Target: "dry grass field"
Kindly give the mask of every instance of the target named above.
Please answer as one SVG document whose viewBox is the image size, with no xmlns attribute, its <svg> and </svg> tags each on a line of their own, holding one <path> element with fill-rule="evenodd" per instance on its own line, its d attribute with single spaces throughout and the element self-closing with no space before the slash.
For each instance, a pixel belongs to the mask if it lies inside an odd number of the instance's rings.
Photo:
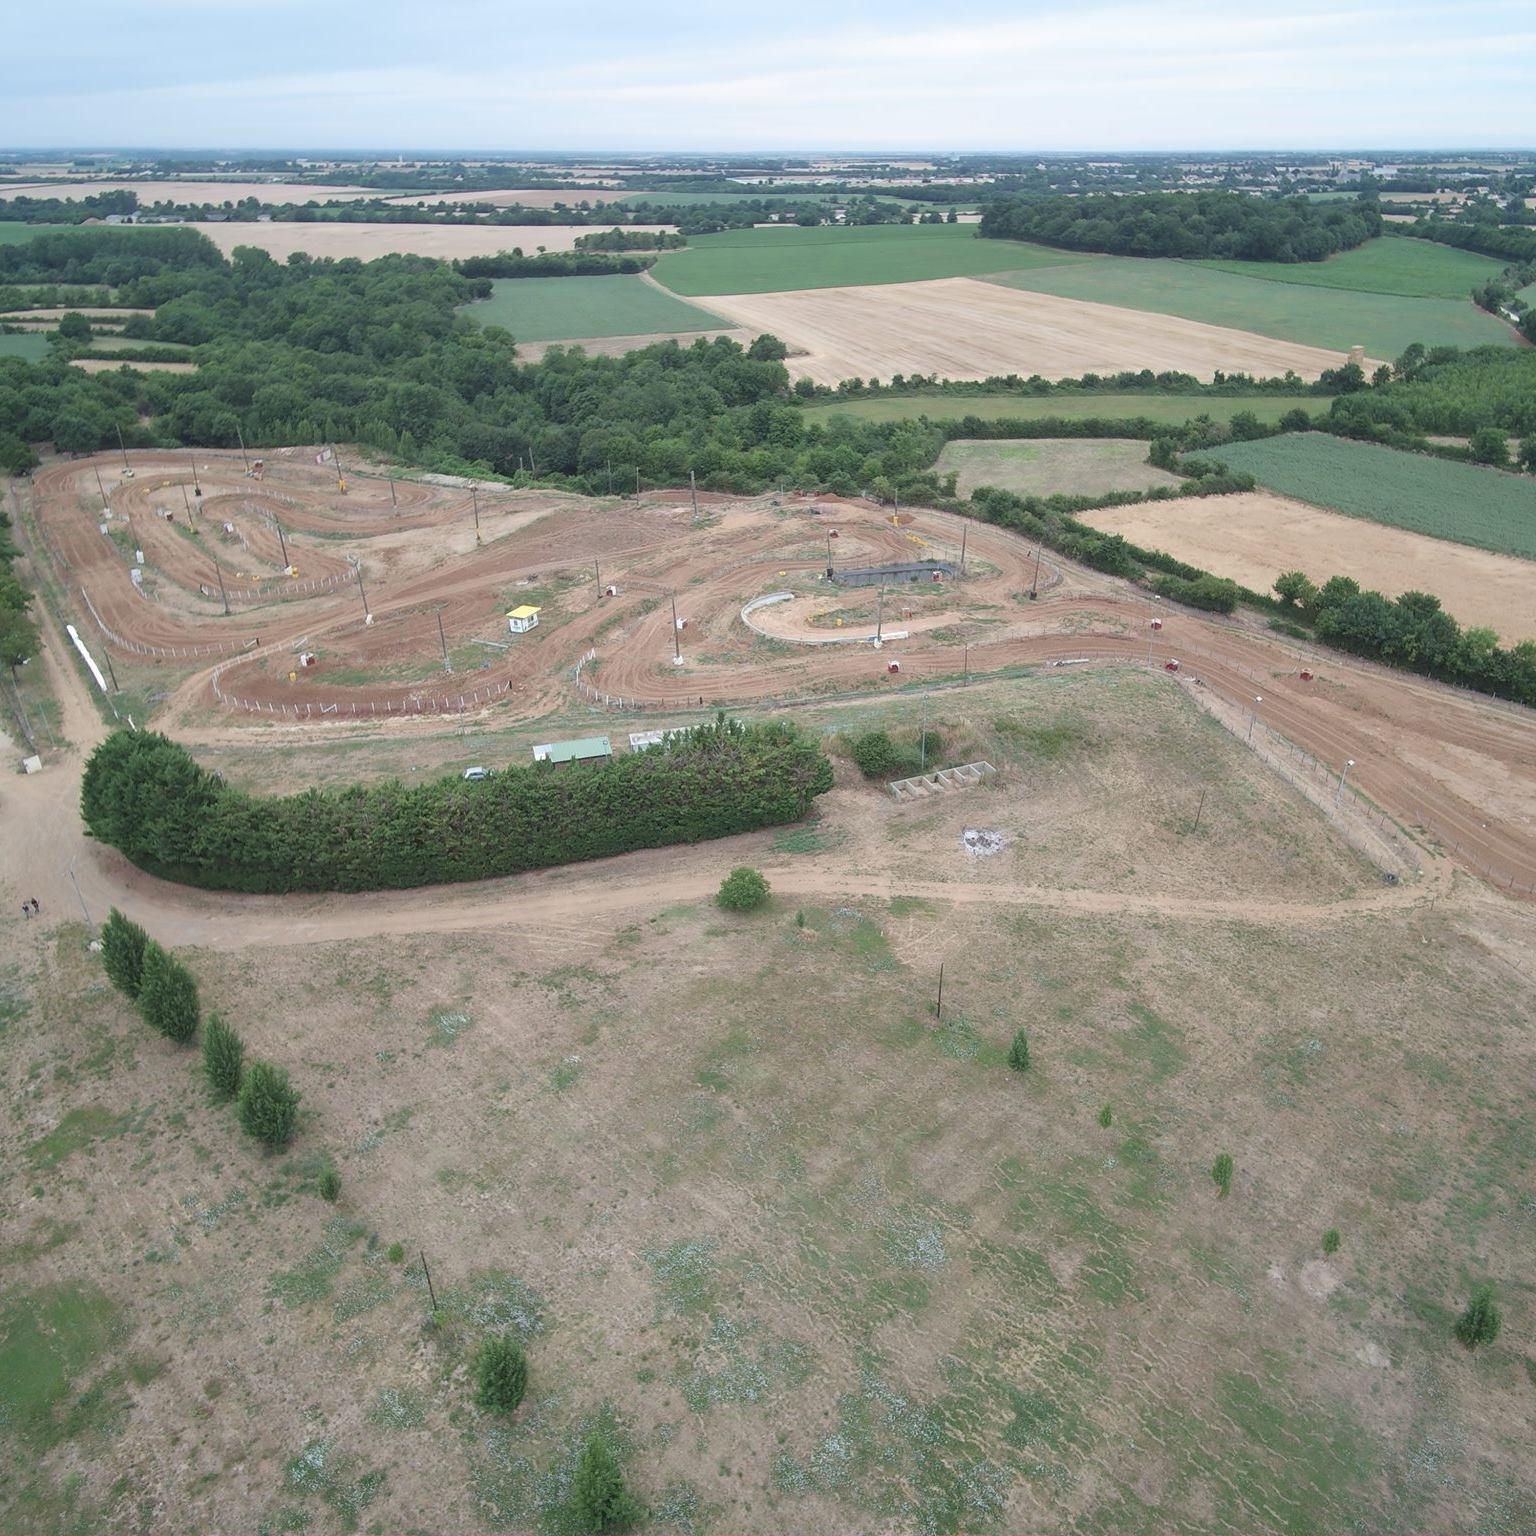
<svg viewBox="0 0 1536 1536">
<path fill-rule="evenodd" d="M 1239 495 L 1158 502 L 1082 513 L 1082 521 L 1106 532 L 1120 533 L 1137 545 L 1155 548 L 1265 592 L 1281 572 L 1301 568 L 1318 583 L 1335 574 L 1347 575 L 1392 597 L 1413 589 L 1433 594 L 1462 624 L 1492 626 L 1506 642 L 1536 639 L 1536 604 L 1531 600 L 1536 568 L 1531 562 L 1333 513 L 1273 493 L 1258 491 Z"/>
<path fill-rule="evenodd" d="M 531 208 L 549 208 L 559 205 L 574 206 L 582 202 L 597 203 L 619 200 L 621 194 L 610 188 L 536 188 L 466 192 L 432 192 L 386 197 L 384 201 L 396 205 L 423 207 L 450 204 L 484 204 L 496 207 L 520 206 Z"/>
<path fill-rule="evenodd" d="M 1147 443 L 1137 440 L 1069 438 L 1014 440 L 952 440 L 946 444 L 935 466 L 940 475 L 955 471 L 959 493 L 967 495 L 980 486 L 991 486 L 1024 495 L 1093 494 L 1179 484 L 1179 477 L 1147 463 Z"/>
<path fill-rule="evenodd" d="M 919 373 L 971 381 L 1013 373 L 1058 378 L 1142 368 L 1183 371 L 1208 380 L 1218 369 L 1271 377 L 1292 370 L 1308 380 L 1343 361 L 1341 354 L 1184 319 L 1014 289 L 966 277 L 918 282 L 760 294 L 710 295 L 707 306 L 754 332 L 770 331 L 791 346 L 791 373 L 830 385 L 847 378 Z"/>
<path fill-rule="evenodd" d="M 447 260 L 476 255 L 487 255 L 519 248 L 531 256 L 541 247 L 548 251 L 572 251 L 579 236 L 594 232 L 592 226 L 493 226 L 354 223 L 295 223 L 233 222 L 188 224 L 209 237 L 227 255 L 239 246 L 255 246 L 282 260 L 297 250 L 319 257 L 369 259 L 399 251 Z M 629 226 L 657 232 L 665 226 Z"/>
<path fill-rule="evenodd" d="M 992 786 L 899 807 L 845 760 L 814 824 L 629 858 L 625 906 L 605 865 L 497 884 L 498 913 L 478 925 L 298 945 L 304 902 L 252 901 L 238 931 L 178 951 L 256 1054 L 288 1064 L 304 1097 L 293 1147 L 264 1156 L 204 1094 L 192 1053 L 152 1035 L 105 982 L 79 923 L 12 923 L 0 937 L 0 1280 L 0 1526 L 13 1531 L 571 1531 L 570 1472 L 583 1434 L 599 1426 L 618 1448 L 651 1530 L 697 1533 L 1225 1532 L 1524 1532 L 1531 1503 L 1531 1220 L 1521 1201 L 1536 1158 L 1524 1102 L 1536 986 L 1502 958 L 1531 940 L 1530 916 L 1462 889 L 1433 904 L 1388 891 L 1314 812 L 1178 691 L 1128 671 L 1001 682 L 933 702 L 946 753 L 987 755 L 1004 770 Z M 467 1365 L 480 1339 L 502 1329 L 524 1338 L 532 1372 L 527 1400 L 510 1419 L 474 1407 Z M 1471 1281 L 1499 1282 L 1506 1334 L 1471 1356 L 1449 1334 Z M 706 898 L 727 867 L 761 866 L 777 892 L 765 912 L 730 917 Z M 916 698 L 818 711 L 812 727 L 915 729 Z M 1003 851 L 978 861 L 961 840 L 976 825 L 1002 833 Z M 1034 1062 L 1022 1076 L 1003 1061 L 1014 1030 L 1028 1029 Z M 1236 1161 L 1225 1200 L 1208 1172 L 1221 1151 Z M 334 1206 L 315 1192 L 325 1166 L 342 1177 Z M 426 930 L 443 895 L 411 896 Z M 947 964 L 944 1016 L 931 1009 L 939 962 Z M 1220 916 L 1179 904 L 1220 891 Z"/>
</svg>

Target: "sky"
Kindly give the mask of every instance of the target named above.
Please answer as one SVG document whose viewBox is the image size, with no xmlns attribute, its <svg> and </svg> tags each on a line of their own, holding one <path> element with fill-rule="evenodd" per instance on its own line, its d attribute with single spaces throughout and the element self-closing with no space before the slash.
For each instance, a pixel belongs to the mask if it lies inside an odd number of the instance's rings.
<svg viewBox="0 0 1536 1536">
<path fill-rule="evenodd" d="M 1312 0 L 970 0 L 959 6 L 900 0 L 778 0 L 746 6 L 685 0 L 577 0 L 566 5 L 510 0 L 75 0 L 63 14 L 39 5 L 18 6 L 6 25 L 9 67 L 0 101 L 0 144 L 6 147 L 564 151 L 975 150 L 1520 147 L 1536 145 L 1536 0 L 1387 0 L 1374 4 Z"/>
</svg>

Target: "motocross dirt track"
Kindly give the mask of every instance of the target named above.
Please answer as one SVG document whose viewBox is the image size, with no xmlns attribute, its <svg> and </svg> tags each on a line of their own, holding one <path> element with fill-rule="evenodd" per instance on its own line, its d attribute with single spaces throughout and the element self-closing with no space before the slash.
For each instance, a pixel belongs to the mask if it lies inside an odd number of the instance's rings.
<svg viewBox="0 0 1536 1536">
<path fill-rule="evenodd" d="M 1335 769 L 1352 760 L 1348 783 L 1462 864 L 1523 895 L 1536 883 L 1536 738 L 1529 713 L 1281 639 L 1267 631 L 1149 602 L 1124 584 L 1039 553 L 1014 533 L 931 510 L 913 510 L 898 527 L 866 501 L 704 497 L 696 519 L 685 491 L 606 501 L 552 491 L 423 484 L 352 472 L 316 464 L 313 449 L 269 455 L 261 480 L 245 477 L 239 455 L 204 452 L 175 454 L 138 453 L 131 481 L 114 455 L 48 465 L 22 495 L 21 530 L 66 593 L 70 616 L 91 646 L 139 668 L 164 668 L 170 696 L 155 723 L 192 745 L 265 731 L 271 740 L 348 730 L 357 721 L 489 711 L 498 722 L 592 709 L 594 729 L 609 729 L 607 713 L 786 705 L 1039 665 L 1147 664 L 1243 727 L 1256 697 L 1260 722 Z M 823 581 L 829 548 L 838 568 L 931 557 L 956 561 L 965 536 L 968 573 L 955 582 L 894 585 L 882 610 L 887 644 L 796 644 L 795 624 L 813 625 L 820 640 L 835 608 L 851 630 L 875 627 L 877 588 L 845 589 Z M 451 926 L 475 911 L 472 894 L 432 906 L 413 894 L 316 906 L 319 937 L 336 922 Z M 235 909 L 251 914 L 250 936 L 287 923 L 255 903 L 176 893 L 182 919 Z M 795 623 L 754 633 L 740 613 L 751 599 L 793 588 Z M 172 893 L 93 846 L 94 889 L 104 898 L 125 884 Z M 544 592 L 540 628 L 511 638 L 501 617 L 523 585 Z M 485 656 L 471 669 L 445 673 L 438 659 L 440 616 L 446 648 Z M 691 872 L 682 849 L 623 867 Z M 659 889 L 650 877 L 637 888 L 621 880 L 600 905 Z M 145 550 L 145 596 L 129 578 L 134 548 Z M 78 715 L 72 738 L 86 748 L 102 729 Z M 225 618 L 212 560 L 217 551 L 232 612 Z M 672 593 L 677 604 L 682 665 L 673 664 Z M 114 514 L 104 538 L 97 471 Z M 313 670 L 296 666 L 301 647 L 320 656 Z M 285 575 L 279 525 L 297 577 Z M 595 881 L 581 877 L 582 903 L 593 900 Z M 185 507 L 203 507 L 192 535 Z M 359 573 L 373 623 L 363 623 Z"/>
</svg>

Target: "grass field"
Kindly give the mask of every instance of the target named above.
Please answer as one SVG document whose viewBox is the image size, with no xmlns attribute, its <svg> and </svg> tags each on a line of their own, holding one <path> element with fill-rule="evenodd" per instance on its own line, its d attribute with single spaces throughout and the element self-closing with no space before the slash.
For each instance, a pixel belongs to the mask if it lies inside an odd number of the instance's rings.
<svg viewBox="0 0 1536 1536">
<path fill-rule="evenodd" d="M 974 224 L 795 228 L 764 228 L 696 237 L 685 250 L 664 254 L 654 270 L 656 278 L 677 293 L 690 296 L 784 292 L 817 288 L 896 283 L 1013 271 L 1037 267 L 1070 267 L 1086 261 L 1076 254 L 1023 243 L 977 239 Z"/>
<path fill-rule="evenodd" d="M 11 244 L 20 243 L 30 239 L 37 235 L 67 232 L 80 226 L 63 225 L 29 224 L 13 221 L 0 221 L 0 244 Z"/>
<path fill-rule="evenodd" d="M 1226 445 L 1218 456 L 1232 468 L 1251 472 L 1264 487 L 1340 513 L 1480 548 L 1536 560 L 1536 478 L 1350 441 L 1317 432 Z"/>
<path fill-rule="evenodd" d="M 1464 299 L 1406 297 L 1272 281 L 1174 260 L 1101 257 L 1066 266 L 1002 273 L 993 280 L 1017 288 L 1181 317 L 1337 351 L 1361 344 L 1372 359 L 1392 360 L 1414 342 L 1465 347 L 1488 344 L 1514 344 L 1510 328 Z"/>
<path fill-rule="evenodd" d="M 42 360 L 48 353 L 49 334 L 42 332 L 25 333 L 0 333 L 0 357 L 16 357 L 31 361 Z"/>
<path fill-rule="evenodd" d="M 1180 477 L 1147 464 L 1148 445 L 1141 440 L 1070 438 L 1017 440 L 954 440 L 946 444 L 934 468 L 938 474 L 957 473 L 957 488 L 963 496 L 983 485 L 1024 495 L 1093 494 L 1122 490 L 1141 490 L 1160 485 L 1177 485 Z"/>
<path fill-rule="evenodd" d="M 37 945 L 13 923 L 0 982 L 4 1245 L 0 1249 L 0 1525 L 8 1531 L 571 1532 L 570 1468 L 587 1429 L 611 1437 L 652 1530 L 691 1536 L 1108 1533 L 1523 1532 L 1531 1496 L 1529 1118 L 1531 984 L 1469 925 L 1503 915 L 1450 901 L 1305 923 L 1016 903 L 1019 885 L 1219 893 L 1234 900 L 1332 902 L 1375 876 L 1314 813 L 1173 688 L 1124 673 L 1021 679 L 931 701 L 944 741 L 1004 768 L 995 786 L 903 809 L 843 768 L 820 822 L 746 839 L 739 854 L 787 885 L 803 868 L 845 867 L 852 886 L 736 918 L 705 902 L 656 902 L 615 932 L 570 912 L 580 935 L 434 932 L 314 946 L 183 950 L 203 992 L 264 1056 L 291 1064 L 303 1096 L 298 1140 L 282 1155 L 257 1152 L 199 1084 L 195 1055 L 155 1037 L 105 983 L 78 924 Z M 526 1341 L 529 1395 L 509 1419 L 473 1406 L 467 1366 L 480 1339 L 506 1329 Z M 1505 1335 L 1470 1357 L 1449 1332 L 1472 1279 L 1500 1281 Z M 994 900 L 859 895 L 868 872 L 993 887 Z M 817 726 L 916 728 L 923 705 L 916 698 L 817 713 Z M 1004 828 L 1008 846 L 984 864 L 963 853 L 965 825 Z M 1230 1197 L 1220 1199 L 1208 1170 L 1223 1150 L 1236 1160 Z M 1003 1065 L 1018 1027 L 1032 1035 L 1028 1074 Z M 942 957 L 949 958 L 943 1020 L 928 1007 Z M 315 1193 L 328 1162 L 342 1177 L 334 1207 Z"/>
<path fill-rule="evenodd" d="M 724 328 L 730 323 L 672 296 L 639 276 L 611 276 L 509 279 L 495 280 L 492 298 L 467 306 L 462 312 L 482 325 L 503 325 L 520 341 L 532 342 L 671 332 L 701 331 Z"/>
<path fill-rule="evenodd" d="M 1316 416 L 1326 415 L 1331 399 L 1319 396 L 1243 396 L 1219 397 L 1129 394 L 1035 396 L 1005 395 L 917 395 L 856 399 L 805 407 L 804 415 L 814 420 L 842 414 L 873 422 L 928 418 L 935 421 L 957 420 L 971 415 L 983 420 L 1060 418 L 1065 419 L 1142 417 L 1176 426 L 1203 414 L 1224 422 L 1239 412 L 1250 411 L 1264 422 L 1277 422 L 1290 410 L 1300 408 Z"/>
<path fill-rule="evenodd" d="M 1487 257 L 1424 240 L 1383 236 L 1321 262 L 1275 263 L 1228 261 L 1195 261 L 1192 265 L 1245 277 L 1299 285 L 1401 296 L 1465 300 L 1473 287 L 1498 275 L 1504 264 Z"/>
</svg>

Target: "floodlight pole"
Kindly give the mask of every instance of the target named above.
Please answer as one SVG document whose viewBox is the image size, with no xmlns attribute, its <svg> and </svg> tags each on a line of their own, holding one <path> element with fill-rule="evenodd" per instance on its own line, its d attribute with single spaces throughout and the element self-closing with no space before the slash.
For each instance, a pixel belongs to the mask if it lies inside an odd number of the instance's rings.
<svg viewBox="0 0 1536 1536">
<path fill-rule="evenodd" d="M 103 504 L 104 511 L 110 512 L 110 508 L 108 498 L 100 474 L 99 467 L 93 464 L 93 468 Z"/>
<path fill-rule="evenodd" d="M 1258 708 L 1263 704 L 1262 696 L 1255 696 L 1250 712 L 1250 720 L 1247 735 L 1247 743 L 1251 744 Z"/>
<path fill-rule="evenodd" d="M 478 509 L 478 497 L 477 488 L 472 486 L 472 503 L 477 545 L 481 542 L 479 514 Z"/>
<path fill-rule="evenodd" d="M 195 523 L 191 501 L 187 493 L 184 481 L 180 487 L 183 492 L 184 505 L 190 525 L 195 527 Z"/>
<path fill-rule="evenodd" d="M 613 475 L 611 458 L 605 461 L 605 466 L 607 482 L 607 493 L 610 497 L 613 493 Z"/>
<path fill-rule="evenodd" d="M 1338 804 L 1345 786 L 1349 770 L 1355 766 L 1355 760 L 1349 759 L 1345 764 L 1340 775 L 1334 798 L 1334 805 Z"/>
<path fill-rule="evenodd" d="M 679 637 L 679 629 L 675 598 L 675 591 L 670 593 L 673 626 L 674 649 L 674 657 L 677 662 L 681 660 Z"/>
<path fill-rule="evenodd" d="M 123 461 L 125 472 L 131 469 L 126 453 L 126 449 L 120 425 L 115 425 L 115 429 L 119 439 L 120 451 Z"/>
<path fill-rule="evenodd" d="M 390 488 L 392 509 L 397 509 L 397 502 L 395 486 L 393 477 L 387 474 L 386 477 Z"/>
<path fill-rule="evenodd" d="M 969 648 L 967 643 L 964 647 L 963 653 L 964 673 L 963 680 L 964 684 L 968 685 L 969 676 L 968 657 Z"/>
<path fill-rule="evenodd" d="M 935 1020 L 942 1020 L 942 997 L 944 974 L 944 962 L 941 961 L 938 978 L 937 998 L 935 1008 Z"/>
<path fill-rule="evenodd" d="M 221 566 L 214 554 L 213 561 L 217 575 L 223 606 L 224 615 L 229 617 L 230 609 Z"/>
<path fill-rule="evenodd" d="M 194 493 L 196 497 L 201 498 L 202 494 L 195 459 L 195 454 L 189 453 L 189 457 L 191 461 L 194 483 Z"/>
<path fill-rule="evenodd" d="M 250 466 L 243 438 L 243 431 L 237 421 L 237 438 L 239 443 L 245 475 L 249 476 L 250 472 Z"/>
<path fill-rule="evenodd" d="M 428 1285 L 432 1311 L 436 1314 L 437 1306 L 435 1298 L 435 1290 L 433 1286 L 424 1250 L 419 1250 L 424 1274 Z"/>
<path fill-rule="evenodd" d="M 695 473 L 691 468 L 689 472 L 690 480 L 690 490 L 692 514 L 695 519 L 698 517 L 698 505 Z"/>
<path fill-rule="evenodd" d="M 115 670 L 112 664 L 109 650 L 104 643 L 102 649 L 103 659 L 105 660 L 114 693 L 121 691 L 115 676 Z"/>
<path fill-rule="evenodd" d="M 1197 806 L 1197 811 L 1191 831 L 1198 830 L 1202 814 L 1207 792 L 1207 788 L 1202 786 L 1202 789 L 1199 802 Z"/>
<path fill-rule="evenodd" d="M 437 626 L 439 631 L 440 643 L 445 669 L 451 672 L 453 669 L 448 655 L 441 613 L 441 608 L 436 613 Z"/>
<path fill-rule="evenodd" d="M 1041 560 L 1043 553 L 1043 540 L 1037 547 L 1037 555 L 1033 580 L 1029 595 L 1031 601 L 1035 600 L 1037 596 Z"/>
<path fill-rule="evenodd" d="M 279 539 L 283 563 L 285 569 L 289 568 L 290 562 L 286 548 L 286 543 L 279 519 L 274 514 L 273 525 Z"/>
<path fill-rule="evenodd" d="M 920 772 L 926 773 L 926 741 L 929 698 L 925 692 L 923 702 L 922 717 L 920 731 Z"/>
<path fill-rule="evenodd" d="M 366 620 L 372 620 L 365 591 L 360 563 L 355 569 L 361 599 Z"/>
<path fill-rule="evenodd" d="M 882 584 L 879 593 L 879 600 L 877 608 L 877 628 L 876 643 L 882 641 L 884 588 Z"/>
<path fill-rule="evenodd" d="M 831 530 L 829 529 L 826 534 L 827 554 L 827 573 L 829 580 L 833 573 L 833 561 L 831 537 Z"/>
<path fill-rule="evenodd" d="M 70 880 L 80 905 L 88 931 L 93 928 L 92 920 L 77 881 L 74 870 L 74 860 L 72 859 L 67 871 Z"/>
<path fill-rule="evenodd" d="M 968 531 L 968 522 L 962 527 L 962 542 L 960 558 L 960 570 L 962 575 L 965 574 L 966 560 L 966 554 Z"/>
<path fill-rule="evenodd" d="M 603 594 L 599 562 L 594 561 L 594 579 L 597 595 L 600 599 Z"/>
</svg>

